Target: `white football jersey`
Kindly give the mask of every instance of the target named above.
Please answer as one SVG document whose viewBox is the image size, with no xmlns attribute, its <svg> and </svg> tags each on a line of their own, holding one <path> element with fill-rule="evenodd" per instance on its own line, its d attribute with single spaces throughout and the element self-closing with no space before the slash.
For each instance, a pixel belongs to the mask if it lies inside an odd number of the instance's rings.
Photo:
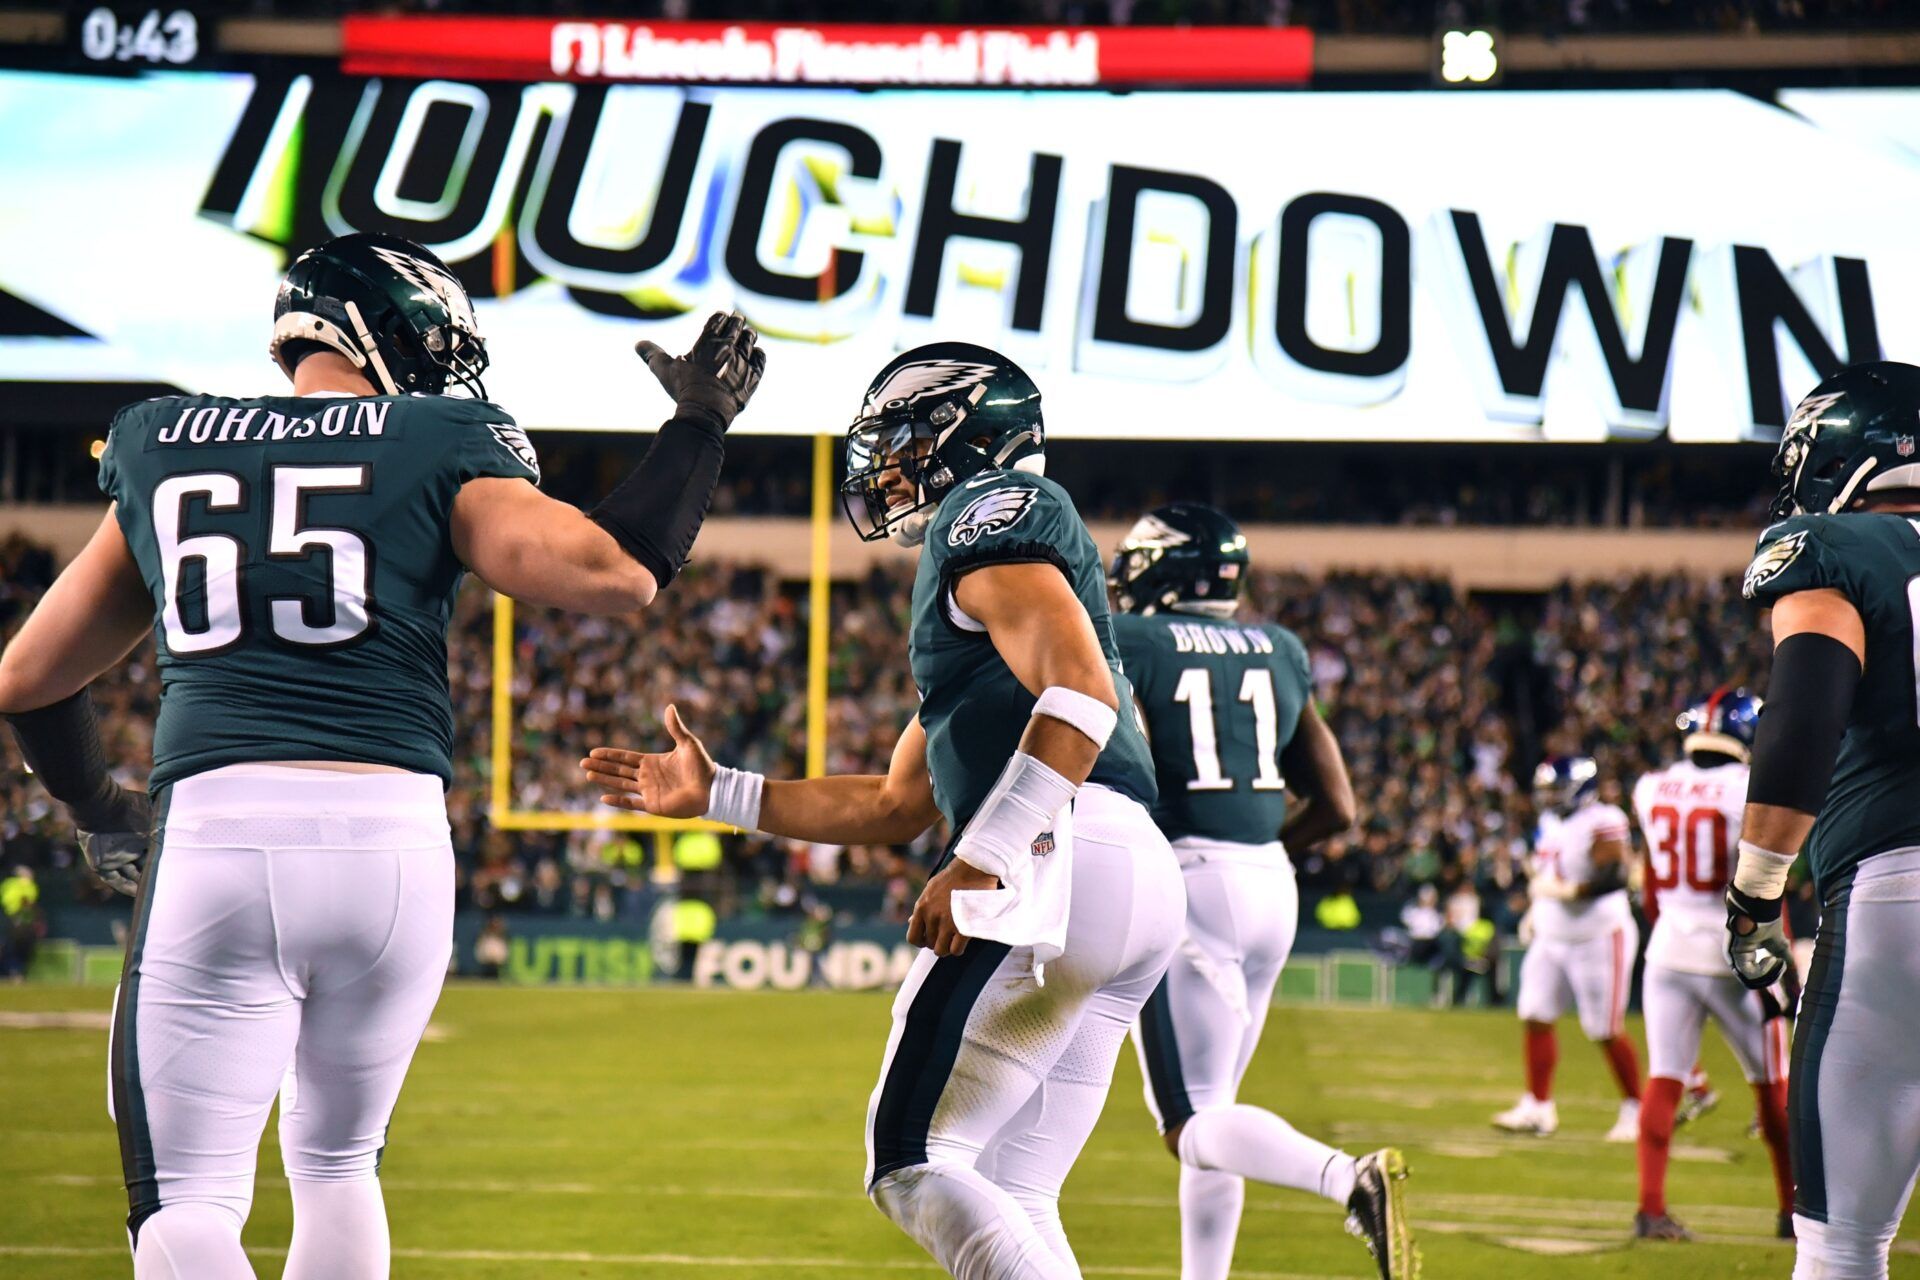
<svg viewBox="0 0 1920 1280">
<path fill-rule="evenodd" d="M 1749 777 L 1748 766 L 1736 762 L 1705 769 L 1683 760 L 1643 777 L 1635 787 L 1632 804 L 1647 845 L 1645 891 L 1657 918 L 1648 944 L 1647 963 L 1684 972 L 1718 976 L 1729 973 L 1725 955 L 1725 893 L 1735 862 Z"/>
<path fill-rule="evenodd" d="M 1618 806 L 1590 800 L 1565 818 L 1550 812 L 1541 814 L 1533 856 L 1534 868 L 1549 871 L 1566 881 L 1581 885 L 1593 879 L 1595 868 L 1592 856 L 1594 844 L 1607 839 L 1627 840 L 1629 833 L 1628 818 Z M 1531 908 L 1532 927 L 1537 938 L 1558 942 L 1585 942 L 1633 919 L 1625 888 L 1590 899 L 1563 901 L 1547 898 L 1534 901 Z"/>
</svg>

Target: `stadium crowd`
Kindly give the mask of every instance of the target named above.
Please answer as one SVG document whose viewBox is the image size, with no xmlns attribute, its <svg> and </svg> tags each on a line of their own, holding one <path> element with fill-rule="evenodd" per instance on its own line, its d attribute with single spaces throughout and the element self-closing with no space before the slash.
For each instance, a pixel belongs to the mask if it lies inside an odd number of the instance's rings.
<svg viewBox="0 0 1920 1280">
<path fill-rule="evenodd" d="M 1338 892 L 1404 896 L 1420 883 L 1477 889 L 1499 922 L 1516 885 L 1531 818 L 1522 777 L 1543 751 L 1595 753 L 1615 798 L 1676 748 L 1673 715 L 1721 679 L 1753 683 L 1766 664 L 1735 582 L 1659 577 L 1565 586 L 1543 596 L 1465 597 L 1440 577 L 1345 574 L 1322 578 L 1264 571 L 1252 579 L 1248 612 L 1292 626 L 1308 643 L 1317 692 L 1341 741 L 1364 805 L 1358 830 L 1300 858 L 1309 899 Z M 807 608 L 804 587 L 743 566 L 696 565 L 643 616 L 597 621 L 524 608 L 515 614 L 511 799 L 515 810 L 578 815 L 597 808 L 575 769 L 584 748 L 598 743 L 661 744 L 660 711 L 672 701 L 719 759 L 785 777 L 804 770 Z M 488 824 L 494 622 L 488 594 L 472 586 L 461 597 L 448 651 L 457 733 L 450 809 L 464 904 L 493 911 L 645 915 L 676 868 L 644 842 L 619 831 L 499 831 Z M 832 848 L 750 837 L 723 838 L 715 867 L 693 871 L 721 912 L 807 913 L 826 903 L 847 916 L 902 918 L 943 836 L 935 831 L 910 849 Z M 828 734 L 830 770 L 880 771 L 917 698 L 905 667 L 909 564 L 833 588 Z M 0 861 L 60 872 L 75 856 L 67 830 L 23 770 L 10 740 L 0 745 Z M 129 781 L 143 777 L 158 694 L 150 641 L 96 688 L 110 752 Z M 49 578 L 51 558 L 18 538 L 0 547 L 0 639 L 10 634 Z M 106 897 L 69 870 L 64 876 L 87 901 Z"/>
</svg>

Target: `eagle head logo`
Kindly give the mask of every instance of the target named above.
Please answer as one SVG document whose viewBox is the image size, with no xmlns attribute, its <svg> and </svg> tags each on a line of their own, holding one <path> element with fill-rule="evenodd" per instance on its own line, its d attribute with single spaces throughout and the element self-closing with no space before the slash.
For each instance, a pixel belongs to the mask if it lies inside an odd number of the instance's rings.
<svg viewBox="0 0 1920 1280">
<path fill-rule="evenodd" d="M 519 462 L 530 472 L 535 484 L 539 483 L 541 474 L 536 452 L 526 432 L 516 425 L 498 422 L 487 423 L 497 441 Z"/>
<path fill-rule="evenodd" d="M 1745 573 L 1742 586 L 1743 598 L 1752 599 L 1760 587 L 1779 576 L 1800 556 L 1806 543 L 1807 531 L 1803 529 L 1793 532 L 1771 543 L 1759 551 Z"/>
<path fill-rule="evenodd" d="M 984 536 L 1010 528 L 1021 520 L 1036 503 L 1038 491 L 1028 486 L 1008 486 L 989 490 L 968 503 L 954 522 L 948 533 L 948 544 L 954 547 L 971 546 Z"/>
<path fill-rule="evenodd" d="M 909 363 L 893 371 L 884 382 L 869 392 L 862 414 L 862 418 L 874 418 L 904 410 L 927 398 L 982 388 L 995 371 L 991 365 L 959 360 L 939 359 Z"/>
</svg>

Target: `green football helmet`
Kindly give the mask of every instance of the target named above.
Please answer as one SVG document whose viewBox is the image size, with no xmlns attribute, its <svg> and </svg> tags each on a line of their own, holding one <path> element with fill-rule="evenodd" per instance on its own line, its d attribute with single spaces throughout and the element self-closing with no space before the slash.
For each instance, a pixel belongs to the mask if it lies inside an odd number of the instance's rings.
<svg viewBox="0 0 1920 1280">
<path fill-rule="evenodd" d="M 1920 489 L 1920 456 L 1915 447 L 1920 434 L 1920 366 L 1881 360 L 1853 365 L 1825 379 L 1798 404 L 1784 429 L 1771 473 L 1783 483 L 1770 513 L 1775 520 L 1802 514 L 1832 514 L 1849 510 L 1873 491 Z"/>
<path fill-rule="evenodd" d="M 304 252 L 291 266 L 278 289 L 270 354 L 290 379 L 298 360 L 316 348 L 334 351 L 349 360 L 383 394 L 419 393 L 440 394 L 453 381 L 476 398 L 486 398 L 481 378 L 489 360 L 467 292 L 442 261 L 424 247 L 396 235 L 357 233 L 330 240 Z"/>
<path fill-rule="evenodd" d="M 841 489 L 844 510 L 863 541 L 889 537 L 904 546 L 918 546 L 941 498 L 956 485 L 990 469 L 1017 469 L 1036 474 L 1044 473 L 1044 436 L 1038 387 L 1015 363 L 991 349 L 963 342 L 938 342 L 911 349 L 889 362 L 869 384 L 860 412 L 848 428 L 846 470 Z"/>
<path fill-rule="evenodd" d="M 1182 502 L 1156 508 L 1140 518 L 1126 535 L 1109 567 L 1107 582 L 1119 610 L 1147 616 L 1166 610 L 1226 619 L 1236 611 L 1250 565 L 1247 541 L 1239 527 L 1221 511 L 1202 503 Z"/>
</svg>

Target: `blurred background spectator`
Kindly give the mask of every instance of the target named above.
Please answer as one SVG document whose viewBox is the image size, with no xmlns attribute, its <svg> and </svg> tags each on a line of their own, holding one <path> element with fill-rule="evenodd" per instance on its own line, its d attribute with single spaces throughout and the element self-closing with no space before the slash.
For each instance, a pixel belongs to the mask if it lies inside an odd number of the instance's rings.
<svg viewBox="0 0 1920 1280">
<path fill-rule="evenodd" d="M 1722 680 L 1760 688 L 1766 650 L 1733 581 L 1644 576 L 1528 594 L 1462 594 L 1440 576 L 1255 573 L 1246 612 L 1288 624 L 1306 640 L 1317 694 L 1346 754 L 1363 807 L 1355 832 L 1297 856 L 1306 915 L 1331 897 L 1321 921 L 1360 923 L 1347 902 L 1384 902 L 1388 922 L 1422 883 L 1463 940 L 1477 913 L 1505 931 L 1532 820 L 1522 780 L 1541 753 L 1583 751 L 1600 760 L 1607 797 L 1619 801 L 1639 775 L 1675 752 L 1674 714 Z M 784 778 L 804 771 L 807 606 L 804 587 L 749 567 L 697 563 L 642 617 L 594 620 L 522 608 L 515 619 L 511 794 L 518 809 L 583 814 L 599 807 L 575 769 L 584 748 L 601 742 L 653 748 L 667 740 L 657 717 L 673 702 L 717 758 Z M 761 837 L 681 833 L 662 859 L 652 838 L 619 831 L 503 831 L 488 824 L 493 619 L 488 594 L 475 587 L 461 595 L 449 644 L 457 733 L 450 806 L 463 906 L 499 914 L 530 913 L 647 921 L 666 895 L 685 892 L 720 916 L 791 917 L 795 928 L 823 905 L 837 918 L 903 921 L 946 836 L 938 829 L 903 849 L 804 844 Z M 911 563 L 833 586 L 828 734 L 830 770 L 879 772 L 918 701 L 905 662 Z M 23 771 L 10 739 L 0 745 L 0 847 L 9 861 L 51 875 L 48 901 L 106 901 L 106 891 L 76 872 L 71 833 Z M 158 693 L 150 642 L 95 688 L 110 757 L 130 784 L 143 781 Z M 16 605 L 2 639 L 47 582 L 47 557 L 30 547 L 9 543 L 0 595 Z"/>
</svg>

